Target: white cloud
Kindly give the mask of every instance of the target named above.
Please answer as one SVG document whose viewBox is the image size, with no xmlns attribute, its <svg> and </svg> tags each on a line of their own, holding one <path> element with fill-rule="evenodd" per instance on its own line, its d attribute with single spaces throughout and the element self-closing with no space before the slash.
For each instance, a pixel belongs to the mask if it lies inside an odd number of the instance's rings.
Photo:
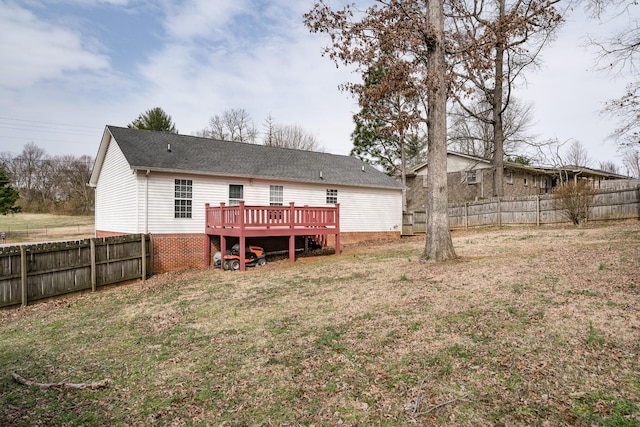
<svg viewBox="0 0 640 427">
<path fill-rule="evenodd" d="M 263 11 L 270 21 L 261 28 L 253 28 L 254 34 L 244 34 L 245 39 L 236 42 L 231 35 L 222 42 L 214 36 L 204 41 L 197 37 L 175 39 L 149 58 L 148 62 L 140 66 L 140 72 L 152 86 L 148 88 L 146 99 L 150 104 L 162 106 L 172 117 L 181 133 L 188 133 L 204 128 L 212 116 L 231 108 L 243 108 L 249 112 L 259 127 L 269 114 L 281 123 L 298 124 L 316 135 L 330 152 L 347 154 L 350 147 L 349 136 L 352 130 L 351 109 L 353 102 L 348 95 L 338 91 L 338 84 L 351 77 L 345 69 L 338 69 L 327 59 L 320 56 L 322 40 L 303 29 L 301 12 L 284 3 L 280 5 L 273 4 Z M 219 28 L 232 34 L 232 26 L 237 24 L 237 16 L 227 7 L 225 20 L 218 17 Z M 167 26 L 173 28 L 175 22 L 171 19 Z M 180 18 L 193 15 L 193 10 Z M 191 34 L 202 34 L 199 30 Z M 230 48 L 241 45 L 241 49 Z"/>
<path fill-rule="evenodd" d="M 246 1 L 240 0 L 218 0 L 214 1 L 206 0 L 189 0 L 185 2 L 176 2 L 168 7 L 167 12 L 167 20 L 165 24 L 167 35 L 170 40 L 189 40 L 195 38 L 224 38 L 230 34 L 229 29 L 224 26 L 234 15 L 247 9 Z"/>
<path fill-rule="evenodd" d="M 297 124 L 315 134 L 330 153 L 347 154 L 351 148 L 352 114 L 358 109 L 354 99 L 338 90 L 338 84 L 358 78 L 343 67 L 337 69 L 329 59 L 321 56 L 321 48 L 329 42 L 325 35 L 310 34 L 302 23 L 302 14 L 312 7 L 312 1 L 268 0 L 184 0 L 97 0 L 102 6 L 88 0 L 59 0 L 67 5 L 83 3 L 66 17 L 76 31 L 59 23 L 47 7 L 38 2 L 34 9 L 38 15 L 28 11 L 26 4 L 0 0 L 0 54 L 4 62 L 0 68 L 0 116 L 71 124 L 76 123 L 93 128 L 91 137 L 25 132 L 12 134 L 0 124 L 0 151 L 33 141 L 51 154 L 95 154 L 105 124 L 124 126 L 145 110 L 158 106 L 171 115 L 181 133 L 188 133 L 204 128 L 212 116 L 230 108 L 245 108 L 260 127 L 269 114 L 282 124 Z M 596 114 L 604 99 L 617 95 L 607 77 L 589 72 L 590 56 L 580 50 L 574 35 L 584 33 L 582 17 L 577 17 L 576 24 L 563 30 L 558 41 L 543 53 L 543 71 L 526 75 L 531 87 L 515 96 L 535 102 L 536 123 L 532 131 L 544 137 L 576 138 L 586 146 L 594 159 L 614 159 L 614 145 L 602 141 L 613 125 Z M 130 49 L 122 49 L 122 42 L 129 37 L 143 37 Z M 146 13 L 154 14 L 147 19 L 117 21 L 118 17 L 142 16 Z M 108 26 L 100 13 L 107 3 L 111 19 Z M 126 22 L 135 22 L 143 25 L 128 35 Z M 115 31 L 119 36 L 118 43 L 93 37 L 111 37 Z"/>
<path fill-rule="evenodd" d="M 0 85 L 9 88 L 17 88 L 29 86 L 41 80 L 56 79 L 64 78 L 68 72 L 87 71 L 93 72 L 109 69 L 109 59 L 104 55 L 90 51 L 84 46 L 81 35 L 62 27 L 57 26 L 41 21 L 31 12 L 15 4 L 0 1 L 0 8 L 4 11 L 0 15 L 0 54 L 3 64 L 0 68 Z"/>
</svg>

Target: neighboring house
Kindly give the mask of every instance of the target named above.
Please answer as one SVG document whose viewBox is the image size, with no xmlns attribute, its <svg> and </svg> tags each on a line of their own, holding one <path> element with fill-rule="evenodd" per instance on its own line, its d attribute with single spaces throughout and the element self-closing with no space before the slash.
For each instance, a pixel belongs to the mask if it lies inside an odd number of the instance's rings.
<svg viewBox="0 0 640 427">
<path fill-rule="evenodd" d="M 89 184 L 96 189 L 95 216 L 96 237 L 121 234 L 150 233 L 153 239 L 154 272 L 208 265 L 211 252 L 220 249 L 220 240 L 210 238 L 210 230 L 206 223 L 205 205 L 239 205 L 241 201 L 250 206 L 288 206 L 293 202 L 297 206 L 326 207 L 339 205 L 339 238 L 343 242 L 399 236 L 402 222 L 402 188 L 400 183 L 354 157 L 233 142 L 159 132 L 106 126 Z"/>
<path fill-rule="evenodd" d="M 568 166 L 557 168 L 528 166 L 517 163 L 505 161 L 503 179 L 504 197 L 521 197 L 548 193 L 561 181 L 583 179 L 590 179 L 593 183 L 594 187 L 599 188 L 602 181 L 607 180 L 628 178 L 623 176 L 593 169 Z M 493 194 L 493 173 L 492 166 L 489 160 L 454 152 L 448 152 L 447 156 L 448 192 L 449 202 L 454 203 L 491 198 Z M 426 187 L 427 163 L 416 167 L 407 174 L 407 211 L 424 211 L 426 207 Z"/>
</svg>

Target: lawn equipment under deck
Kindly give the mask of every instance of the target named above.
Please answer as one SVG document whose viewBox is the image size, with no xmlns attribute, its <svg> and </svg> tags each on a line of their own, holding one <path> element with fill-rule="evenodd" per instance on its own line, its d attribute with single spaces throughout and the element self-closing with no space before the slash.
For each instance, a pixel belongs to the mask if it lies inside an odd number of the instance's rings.
<svg viewBox="0 0 640 427">
<path fill-rule="evenodd" d="M 231 250 L 227 250 L 223 258 L 220 252 L 216 252 L 214 256 L 214 265 L 219 268 L 222 261 L 223 270 L 240 270 L 240 261 L 241 261 L 239 245 L 238 242 L 232 246 Z M 258 246 L 250 245 L 246 248 L 244 261 L 246 266 L 250 267 L 257 266 L 264 266 L 266 263 L 266 258 L 264 249 Z"/>
</svg>

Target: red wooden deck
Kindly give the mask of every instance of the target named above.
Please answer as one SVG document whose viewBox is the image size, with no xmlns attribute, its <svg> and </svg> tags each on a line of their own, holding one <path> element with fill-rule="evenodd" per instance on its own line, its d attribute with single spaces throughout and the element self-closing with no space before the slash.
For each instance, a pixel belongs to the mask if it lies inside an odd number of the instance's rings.
<svg viewBox="0 0 640 427">
<path fill-rule="evenodd" d="M 242 200 L 238 206 L 226 206 L 224 202 L 217 206 L 206 205 L 206 222 L 205 233 L 210 236 L 215 235 L 220 236 L 220 250 L 223 255 L 226 250 L 226 237 L 238 237 L 241 255 L 245 250 L 245 238 L 250 237 L 279 236 L 289 236 L 289 257 L 292 263 L 295 259 L 295 236 L 318 236 L 319 240 L 325 244 L 327 235 L 335 235 L 336 254 L 340 254 L 340 232 L 339 203 L 332 207 L 321 207 L 297 206 L 292 202 L 287 206 L 247 206 Z M 210 239 L 208 239 L 205 253 L 207 266 L 210 265 Z M 241 270 L 245 270 L 244 257 L 241 257 Z"/>
</svg>

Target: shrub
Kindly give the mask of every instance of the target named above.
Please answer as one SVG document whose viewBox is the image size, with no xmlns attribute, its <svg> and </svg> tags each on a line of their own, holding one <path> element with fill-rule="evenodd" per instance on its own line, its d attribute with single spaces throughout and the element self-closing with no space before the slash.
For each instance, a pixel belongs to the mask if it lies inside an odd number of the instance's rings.
<svg viewBox="0 0 640 427">
<path fill-rule="evenodd" d="M 554 207 L 562 212 L 567 219 L 573 222 L 573 224 L 578 225 L 584 222 L 588 219 L 589 211 L 592 204 L 593 197 L 595 190 L 587 180 L 580 180 L 576 182 L 570 182 L 564 183 L 554 189 L 553 195 L 554 199 Z"/>
</svg>

